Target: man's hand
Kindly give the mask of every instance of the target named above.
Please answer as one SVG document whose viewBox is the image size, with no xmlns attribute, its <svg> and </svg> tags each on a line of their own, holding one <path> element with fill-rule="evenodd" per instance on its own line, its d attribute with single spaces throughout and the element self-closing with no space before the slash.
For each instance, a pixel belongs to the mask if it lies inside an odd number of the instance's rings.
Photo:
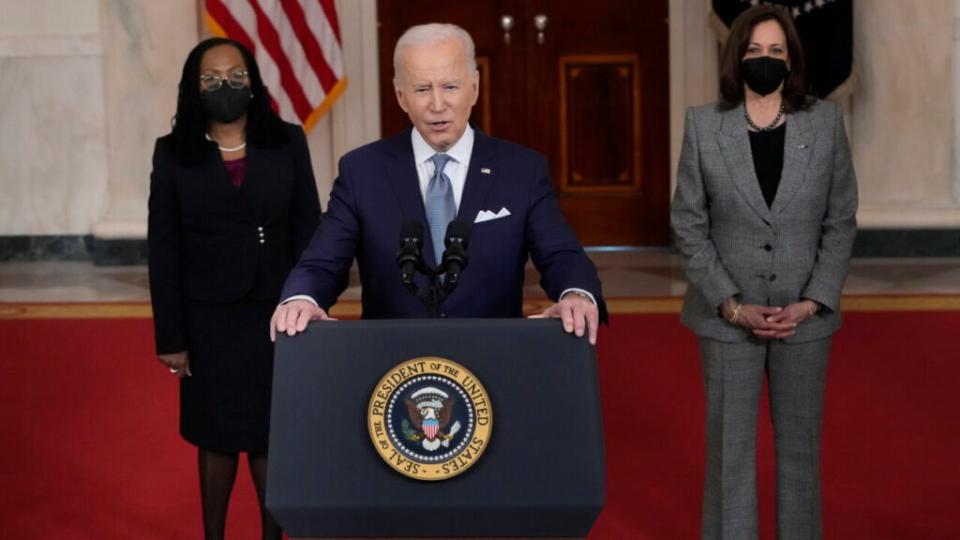
<svg viewBox="0 0 960 540">
<path fill-rule="evenodd" d="M 599 321 L 599 314 L 598 307 L 587 298 L 574 293 L 567 293 L 559 302 L 555 303 L 539 314 L 530 316 L 530 318 L 561 318 L 564 330 L 569 333 L 575 333 L 577 337 L 582 337 L 586 331 L 591 345 L 595 345 Z"/>
<path fill-rule="evenodd" d="M 276 341 L 277 331 L 292 336 L 305 330 L 310 320 L 337 320 L 332 318 L 322 309 L 307 300 L 297 299 L 282 304 L 277 307 L 271 319 L 270 326 L 270 337 L 272 342 Z"/>
<path fill-rule="evenodd" d="M 187 351 L 183 351 L 175 353 L 157 355 L 161 363 L 168 367 L 171 373 L 175 374 L 179 378 L 186 376 L 192 376 L 189 365 L 189 357 Z"/>
</svg>

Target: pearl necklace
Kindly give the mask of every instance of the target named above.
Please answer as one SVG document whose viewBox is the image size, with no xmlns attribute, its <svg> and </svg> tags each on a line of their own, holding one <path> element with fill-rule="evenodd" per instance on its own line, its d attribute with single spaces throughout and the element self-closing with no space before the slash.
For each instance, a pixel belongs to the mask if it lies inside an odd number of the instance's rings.
<svg viewBox="0 0 960 540">
<path fill-rule="evenodd" d="M 751 118 L 747 110 L 746 104 L 744 104 L 744 110 L 746 121 L 751 129 L 757 132 L 765 132 L 774 129 L 780 121 L 785 112 L 785 108 L 782 102 L 781 104 L 778 113 L 771 123 L 764 127 L 761 127 L 755 124 Z"/>
<path fill-rule="evenodd" d="M 238 146 L 231 148 L 226 148 L 218 145 L 218 149 L 223 152 L 235 152 L 244 149 L 246 146 L 246 141 Z M 205 134 L 205 137 L 207 141 L 215 142 L 209 134 Z"/>
</svg>

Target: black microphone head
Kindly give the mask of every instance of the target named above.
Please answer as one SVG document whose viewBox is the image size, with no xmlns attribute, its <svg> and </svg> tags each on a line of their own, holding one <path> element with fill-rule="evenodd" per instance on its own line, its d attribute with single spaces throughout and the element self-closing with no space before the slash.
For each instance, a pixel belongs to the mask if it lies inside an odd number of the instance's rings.
<svg viewBox="0 0 960 540">
<path fill-rule="evenodd" d="M 452 242 L 458 242 L 465 249 L 467 248 L 472 229 L 471 225 L 468 221 L 457 219 L 455 219 L 448 224 L 447 230 L 444 242 L 445 246 L 449 247 Z"/>
<path fill-rule="evenodd" d="M 411 240 L 415 242 L 417 247 L 421 246 L 424 234 L 424 228 L 423 223 L 417 220 L 407 220 L 402 224 L 400 237 L 400 243 L 402 247 L 406 241 Z"/>
</svg>

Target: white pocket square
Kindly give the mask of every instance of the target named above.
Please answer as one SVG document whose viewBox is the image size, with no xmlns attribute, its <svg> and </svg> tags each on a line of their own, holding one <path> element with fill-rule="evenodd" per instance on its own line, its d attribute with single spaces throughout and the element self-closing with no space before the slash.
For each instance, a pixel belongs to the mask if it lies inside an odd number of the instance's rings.
<svg viewBox="0 0 960 540">
<path fill-rule="evenodd" d="M 483 210 L 479 211 L 475 219 L 474 223 L 480 223 L 510 216 L 511 214 L 506 207 L 502 207 L 499 212 L 495 213 L 491 211 L 487 210 Z"/>
</svg>

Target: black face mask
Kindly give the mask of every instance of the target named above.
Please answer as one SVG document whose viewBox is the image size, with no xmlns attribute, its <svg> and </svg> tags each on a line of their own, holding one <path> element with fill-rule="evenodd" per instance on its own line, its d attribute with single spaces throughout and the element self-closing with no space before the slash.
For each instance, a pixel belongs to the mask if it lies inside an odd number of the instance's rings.
<svg viewBox="0 0 960 540">
<path fill-rule="evenodd" d="M 741 71 L 744 80 L 749 88 L 761 96 L 765 96 L 775 91 L 785 79 L 789 72 L 785 61 L 768 56 L 761 56 L 741 61 Z"/>
<path fill-rule="evenodd" d="M 252 96 L 250 88 L 245 86 L 237 90 L 224 83 L 220 88 L 214 91 L 205 90 L 200 93 L 200 99 L 203 107 L 209 119 L 224 123 L 234 122 L 245 114 Z"/>
</svg>

